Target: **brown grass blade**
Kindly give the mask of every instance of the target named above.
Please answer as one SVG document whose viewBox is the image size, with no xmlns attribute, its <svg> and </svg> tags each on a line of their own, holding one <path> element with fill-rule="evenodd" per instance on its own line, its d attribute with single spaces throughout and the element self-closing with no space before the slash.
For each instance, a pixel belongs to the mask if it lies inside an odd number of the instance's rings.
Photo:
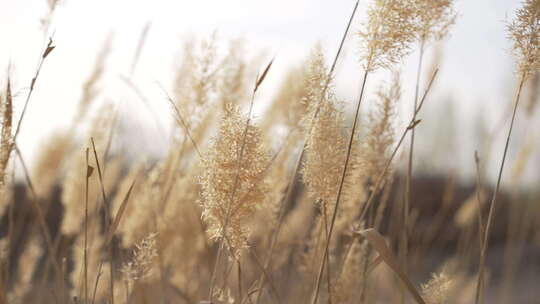
<svg viewBox="0 0 540 304">
<path fill-rule="evenodd" d="M 137 178 L 135 178 L 129 188 L 127 192 L 117 213 L 116 214 L 107 234 L 106 240 L 106 244 L 110 243 L 111 242 L 115 232 L 119 225 L 123 215 L 128 203 L 131 193 L 136 182 Z"/>
<path fill-rule="evenodd" d="M 366 272 L 366 276 L 370 274 L 373 271 L 384 261 L 384 259 L 380 254 L 368 267 L 367 271 Z"/>
<path fill-rule="evenodd" d="M 49 38 L 49 42 L 42 56 L 43 60 L 44 59 L 54 50 L 56 46 L 52 45 L 53 43 L 53 42 L 52 38 Z"/>
<path fill-rule="evenodd" d="M 16 142 L 16 139 L 19 133 L 22 123 L 24 117 L 30 100 L 34 89 L 35 84 L 38 78 L 43 64 L 46 57 L 52 52 L 55 47 L 56 46 L 52 46 L 53 41 L 51 37 L 47 46 L 44 52 L 43 53 L 35 74 L 31 81 L 30 89 L 28 93 L 16 128 L 15 133 L 13 137 L 13 142 Z"/>
<path fill-rule="evenodd" d="M 417 303 L 422 304 L 426 304 L 418 291 L 405 272 L 404 272 L 399 264 L 397 257 L 395 256 L 387 245 L 385 239 L 374 229 L 370 228 L 365 230 L 357 231 L 355 233 L 366 239 L 371 246 L 377 251 L 380 257 L 393 271 L 400 279 L 405 285 L 409 291 L 415 299 Z"/>
<path fill-rule="evenodd" d="M 258 77 L 254 90 L 255 93 L 257 91 L 259 87 L 265 79 L 273 63 L 275 58 L 272 58 L 271 60 L 260 77 Z"/>
<path fill-rule="evenodd" d="M 420 120 L 416 120 L 412 122 L 407 128 L 407 130 L 414 130 L 414 128 L 422 121 Z"/>
</svg>

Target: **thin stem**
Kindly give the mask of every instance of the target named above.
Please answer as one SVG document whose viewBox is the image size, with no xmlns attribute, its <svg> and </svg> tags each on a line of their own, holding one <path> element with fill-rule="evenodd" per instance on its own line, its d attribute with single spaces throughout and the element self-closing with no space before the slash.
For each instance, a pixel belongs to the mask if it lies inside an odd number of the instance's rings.
<svg viewBox="0 0 540 304">
<path fill-rule="evenodd" d="M 136 50 L 131 64 L 130 71 L 130 75 L 133 75 L 140 58 L 142 51 L 147 40 L 148 35 L 150 28 L 152 24 L 149 20 L 144 26 L 140 36 Z"/>
<path fill-rule="evenodd" d="M 353 143 L 356 133 L 360 108 L 362 102 L 366 84 L 368 76 L 368 70 L 366 70 L 363 77 L 362 85 L 360 94 L 355 113 L 351 134 L 349 140 L 345 161 L 339 186 L 336 201 L 333 212 L 328 235 L 323 256 L 317 277 L 316 287 L 314 293 L 312 300 L 312 304 L 317 303 L 320 287 L 322 275 L 326 263 L 326 259 L 328 255 L 329 246 L 331 239 L 340 202 L 345 179 L 352 150 Z"/>
<path fill-rule="evenodd" d="M 480 248 L 483 248 L 483 239 L 484 231 L 483 222 L 484 222 L 482 214 L 481 193 L 482 186 L 481 181 L 480 160 L 478 156 L 478 152 L 476 150 L 474 155 L 476 168 L 477 198 L 478 217 L 479 235 L 479 240 Z M 482 302 L 482 297 L 483 283 L 478 280 L 475 300 L 475 304 Z M 481 259 L 481 253 L 480 256 Z"/>
<path fill-rule="evenodd" d="M 482 237 L 484 234 L 485 229 L 484 224 L 484 222 L 482 212 L 482 201 L 481 197 L 482 183 L 481 176 L 480 159 L 478 155 L 477 151 L 475 151 L 475 155 L 476 177 L 476 182 L 478 191 L 477 192 L 477 205 L 478 211 L 479 237 L 480 247 L 481 249 L 483 245 L 483 241 Z"/>
<path fill-rule="evenodd" d="M 19 133 L 29 102 L 34 91 L 35 84 L 39 76 L 41 69 L 46 57 L 50 54 L 55 47 L 52 44 L 53 42 L 51 38 L 49 38 L 49 42 L 42 55 L 35 74 L 31 81 L 30 89 L 25 101 L 22 112 L 15 131 L 13 138 L 13 142 L 16 142 L 17 137 Z"/>
<path fill-rule="evenodd" d="M 92 298 L 92 302 L 90 303 L 94 304 L 95 302 L 99 280 L 102 274 L 102 267 L 103 263 L 100 263 L 99 267 L 98 268 L 98 273 L 95 281 L 93 293 Z"/>
<path fill-rule="evenodd" d="M 503 154 L 499 171 L 496 185 L 490 205 L 490 208 L 487 221 L 481 253 L 480 259 L 478 279 L 477 286 L 477 293 L 476 297 L 478 302 L 479 295 L 482 291 L 483 285 L 484 273 L 485 267 L 486 251 L 488 247 L 489 235 L 490 230 L 493 220 L 494 215 L 494 211 L 496 208 L 497 200 L 504 167 L 509 146 L 511 136 L 522 91 L 525 80 L 525 74 L 522 74 L 517 94 L 515 101 L 513 110 L 512 117 L 506 140 Z"/>
<path fill-rule="evenodd" d="M 105 220 L 106 230 L 109 231 L 112 225 L 111 221 L 110 208 L 106 197 L 104 185 L 103 181 L 103 177 L 101 168 L 94 141 L 94 140 L 91 136 L 91 142 L 94 156 L 96 163 L 100 185 L 101 193 L 105 211 Z M 110 303 L 114 304 L 114 254 L 113 243 L 111 242 L 107 245 L 109 245 L 109 253 L 110 263 L 109 267 L 110 271 Z"/>
<path fill-rule="evenodd" d="M 86 167 L 85 190 L 85 211 L 84 234 L 84 249 L 83 253 L 84 271 L 84 298 L 85 303 L 88 303 L 88 207 L 89 185 L 89 179 L 91 175 L 92 170 L 89 164 L 89 149 L 87 148 L 85 152 L 86 160 Z"/>
<path fill-rule="evenodd" d="M 412 174 L 413 166 L 413 156 L 415 136 L 415 129 L 412 129 L 410 139 L 410 143 L 408 159 L 408 164 L 406 182 L 406 186 L 403 209 L 403 218 L 402 241 L 402 246 L 401 250 L 402 258 L 402 263 L 404 271 L 407 272 L 408 264 L 407 260 L 408 252 L 408 241 L 410 221 L 409 216 L 411 193 Z M 424 53 L 424 39 L 421 42 L 419 58 L 417 70 L 415 91 L 414 100 L 413 116 L 412 120 L 416 121 L 416 110 L 418 106 L 419 89 L 420 85 L 421 76 Z M 405 289 L 402 283 L 401 287 L 402 303 L 404 302 L 405 296 Z"/>
<path fill-rule="evenodd" d="M 187 136 L 190 140 L 194 147 L 200 159 L 201 157 L 201 153 L 199 149 L 197 144 L 192 136 L 190 131 L 190 127 L 186 120 L 183 118 L 175 102 L 174 101 L 163 87 L 158 83 L 157 82 L 158 87 L 162 90 L 165 95 L 167 100 L 171 105 L 175 112 L 176 116 L 177 123 L 183 127 L 185 132 Z"/>
<path fill-rule="evenodd" d="M 243 295 L 242 286 L 242 275 L 241 264 L 240 259 L 237 259 L 237 265 L 238 285 L 238 299 L 242 299 L 242 293 Z"/>
<path fill-rule="evenodd" d="M 327 280 L 328 304 L 332 304 L 332 295 L 331 280 L 330 271 L 331 273 L 329 257 L 327 254 L 326 259 L 326 265 L 327 263 L 326 270 L 326 276 Z M 328 214 L 326 206 L 326 204 L 323 204 L 323 212 L 325 240 L 328 240 L 329 236 L 328 219 Z"/>
</svg>

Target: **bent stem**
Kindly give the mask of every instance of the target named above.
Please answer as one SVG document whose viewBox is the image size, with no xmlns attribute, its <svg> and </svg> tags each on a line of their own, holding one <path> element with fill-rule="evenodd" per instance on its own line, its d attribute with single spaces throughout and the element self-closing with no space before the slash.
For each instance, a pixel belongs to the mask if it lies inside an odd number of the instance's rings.
<svg viewBox="0 0 540 304">
<path fill-rule="evenodd" d="M 475 303 L 478 304 L 480 300 L 480 296 L 482 292 L 485 268 L 486 251 L 488 247 L 489 235 L 490 229 L 492 224 L 497 202 L 498 195 L 504 167 L 506 160 L 508 150 L 511 136 L 516 116 L 517 110 L 520 100 L 521 94 L 526 77 L 526 75 L 522 74 L 513 109 L 511 121 L 506 140 L 503 154 L 499 171 L 496 185 L 490 205 L 490 208 L 487 221 L 481 253 L 480 257 L 478 278 Z"/>
</svg>

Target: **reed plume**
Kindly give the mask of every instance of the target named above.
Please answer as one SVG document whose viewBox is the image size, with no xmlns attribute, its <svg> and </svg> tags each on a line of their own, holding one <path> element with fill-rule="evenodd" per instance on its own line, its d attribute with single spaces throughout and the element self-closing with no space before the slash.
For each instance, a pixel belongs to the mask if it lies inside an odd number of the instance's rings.
<svg viewBox="0 0 540 304">
<path fill-rule="evenodd" d="M 220 123 L 218 135 L 214 138 L 210 147 L 201 161 L 202 170 L 200 178 L 201 190 L 201 198 L 200 203 L 203 210 L 202 216 L 207 226 L 207 232 L 210 239 L 215 240 L 225 238 L 227 246 L 234 254 L 239 254 L 241 249 L 247 246 L 246 240 L 249 233 L 247 221 L 264 200 L 268 188 L 260 179 L 261 175 L 265 170 L 270 158 L 262 140 L 262 133 L 256 126 L 248 125 L 244 140 L 245 122 L 247 118 L 238 108 L 230 106 L 226 112 Z M 243 159 L 239 159 L 240 148 L 244 145 Z M 227 227 L 224 231 L 227 216 L 229 216 Z M 238 182 L 234 183 L 237 175 Z M 236 193 L 233 198 L 232 192 Z"/>
<path fill-rule="evenodd" d="M 411 44 L 416 40 L 415 25 L 415 13 L 413 0 L 374 0 L 368 10 L 368 20 L 363 29 L 358 32 L 361 41 L 360 45 L 364 69 L 367 71 L 373 71 L 379 68 L 389 68 L 398 62 L 411 51 Z"/>
<path fill-rule="evenodd" d="M 346 140 L 345 133 L 345 120 L 343 112 L 338 108 L 339 104 L 331 88 L 324 89 L 324 85 L 327 81 L 327 69 L 321 47 L 317 47 L 313 52 L 309 65 L 306 84 L 306 95 L 303 100 L 307 107 L 306 114 L 302 124 L 306 133 L 306 140 L 302 176 L 308 190 L 315 199 L 324 205 L 333 204 L 339 187 L 339 183 L 344 164 Z M 318 110 L 318 115 L 312 115 Z"/>
<path fill-rule="evenodd" d="M 307 138 L 306 145 L 304 165 L 302 171 L 304 182 L 315 199 L 319 200 L 324 204 L 333 204 L 335 196 L 339 187 L 340 178 L 345 158 L 345 152 L 343 148 L 346 144 L 346 138 L 344 134 L 344 116 L 342 112 L 336 108 L 335 97 L 329 96 L 332 100 L 324 100 L 319 109 L 319 114 L 314 122 L 311 135 Z"/>
<path fill-rule="evenodd" d="M 433 40 L 440 40 L 446 36 L 450 28 L 455 22 L 457 15 L 453 7 L 455 2 L 452 0 L 414 0 L 412 4 L 413 4 L 415 12 L 418 40 L 423 43 Z"/>
<path fill-rule="evenodd" d="M 512 41 L 513 45 L 513 50 L 517 60 L 517 66 L 519 74 L 524 78 L 527 78 L 538 71 L 540 68 L 540 1 L 536 0 L 526 0 L 522 2 L 522 7 L 516 11 L 516 17 L 508 26 L 509 37 Z"/>
</svg>

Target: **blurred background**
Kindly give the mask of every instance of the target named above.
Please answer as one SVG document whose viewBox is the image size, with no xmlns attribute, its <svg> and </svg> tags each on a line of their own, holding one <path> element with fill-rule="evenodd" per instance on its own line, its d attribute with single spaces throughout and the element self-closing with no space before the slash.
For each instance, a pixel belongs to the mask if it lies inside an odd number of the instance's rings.
<svg viewBox="0 0 540 304">
<path fill-rule="evenodd" d="M 160 86 L 170 92 L 174 90 L 174 76 L 181 63 L 183 44 L 194 39 L 207 39 L 214 34 L 221 45 L 242 39 L 244 53 L 252 59 L 252 70 L 260 70 L 271 58 L 275 58 L 275 65 L 257 99 L 257 115 L 263 115 L 265 106 L 289 69 L 296 66 L 306 58 L 315 44 L 321 43 L 329 58 L 334 54 L 355 1 L 294 0 L 258 1 L 241 0 L 225 1 L 74 1 L 60 0 L 52 16 L 46 0 L 4 1 L 0 2 L 0 65 L 1 77 L 5 79 L 9 69 L 15 92 L 15 110 L 19 113 L 43 50 L 49 38 L 53 37 L 56 49 L 44 65 L 20 135 L 19 145 L 31 165 L 39 147 L 53 131 L 70 127 L 85 83 L 98 60 L 104 60 L 104 69 L 99 81 L 96 100 L 113 102 L 121 114 L 122 121 L 139 134 L 131 139 L 138 152 L 158 156 L 165 150 L 172 123 L 170 111 Z M 440 67 L 440 73 L 430 97 L 421 115 L 423 121 L 418 130 L 416 161 L 420 170 L 433 173 L 449 172 L 466 180 L 474 177 L 474 151 L 478 150 L 482 159 L 486 158 L 485 138 L 493 135 L 493 151 L 489 157 L 494 160 L 500 159 L 508 113 L 516 85 L 511 47 L 505 31 L 506 23 L 520 1 L 492 0 L 461 1 L 455 1 L 459 17 L 446 40 L 428 46 L 425 76 L 430 65 Z M 348 105 L 357 100 L 362 70 L 358 58 L 358 39 L 354 32 L 362 26 L 368 1 L 360 1 L 360 7 L 337 69 L 336 80 L 336 93 Z M 521 174 L 519 186 L 534 187 L 539 176 L 539 155 L 535 152 L 537 138 L 532 135 L 537 117 L 523 109 L 510 152 L 510 160 L 516 159 L 523 143 L 530 143 L 527 165 Z M 400 114 L 403 122 L 408 121 L 411 113 L 418 53 L 413 53 L 401 65 L 403 95 Z M 388 72 L 382 72 L 371 80 L 371 88 L 376 89 L 388 76 Z M 145 106 L 126 82 L 126 76 L 149 101 Z M 496 162 L 487 162 L 487 178 L 492 181 L 496 171 Z M 156 116 L 161 126 L 156 126 Z"/>
</svg>

